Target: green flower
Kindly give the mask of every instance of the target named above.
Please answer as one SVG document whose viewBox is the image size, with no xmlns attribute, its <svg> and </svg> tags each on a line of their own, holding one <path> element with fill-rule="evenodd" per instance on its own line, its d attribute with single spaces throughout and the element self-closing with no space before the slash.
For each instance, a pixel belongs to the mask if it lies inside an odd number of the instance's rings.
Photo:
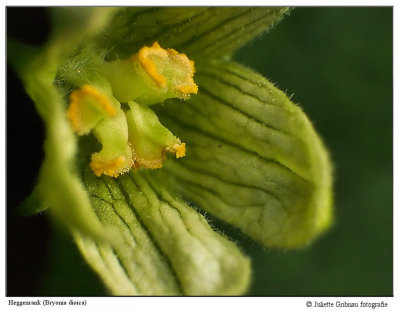
<svg viewBox="0 0 400 313">
<path fill-rule="evenodd" d="M 53 33 L 42 48 L 29 47 L 17 42 L 8 42 L 8 59 L 19 74 L 46 126 L 45 156 L 37 187 L 25 205 L 32 213 L 46 209 L 70 230 L 83 256 L 113 295 L 193 295 L 244 294 L 249 284 L 251 273 L 250 261 L 236 245 L 211 227 L 201 212 L 206 212 L 236 227 L 266 247 L 287 249 L 305 246 L 330 225 L 332 216 L 331 168 L 327 152 L 307 117 L 287 96 L 258 74 L 232 61 L 232 55 L 235 50 L 272 26 L 288 12 L 287 8 L 204 7 L 177 8 L 58 8 L 51 11 L 54 23 Z"/>
</svg>

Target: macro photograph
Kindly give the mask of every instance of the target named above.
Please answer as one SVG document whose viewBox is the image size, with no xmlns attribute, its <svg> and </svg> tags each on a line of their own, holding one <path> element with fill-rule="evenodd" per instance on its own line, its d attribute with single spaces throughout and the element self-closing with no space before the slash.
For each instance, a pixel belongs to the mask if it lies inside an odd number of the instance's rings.
<svg viewBox="0 0 400 313">
<path fill-rule="evenodd" d="M 281 297 L 393 297 L 393 6 L 324 7 L 231 6 L 29 7 L 7 6 L 6 10 L 6 241 L 6 297 L 216 296 Z"/>
</svg>

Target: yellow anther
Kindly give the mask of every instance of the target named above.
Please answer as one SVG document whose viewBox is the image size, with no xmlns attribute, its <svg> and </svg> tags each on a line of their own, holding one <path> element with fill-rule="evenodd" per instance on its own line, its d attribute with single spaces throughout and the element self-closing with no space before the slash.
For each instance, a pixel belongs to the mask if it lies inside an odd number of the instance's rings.
<svg viewBox="0 0 400 313">
<path fill-rule="evenodd" d="M 193 76 L 195 72 L 194 61 L 188 59 L 186 55 L 184 55 L 188 61 L 189 62 L 185 62 L 186 68 L 186 76 L 184 80 L 184 84 L 178 85 L 176 87 L 176 91 L 178 92 L 177 97 L 179 98 L 186 99 L 188 98 L 190 94 L 197 94 L 198 90 L 198 86 L 194 83 Z"/>
<path fill-rule="evenodd" d="M 71 101 L 67 114 L 71 126 L 75 132 L 79 134 L 83 134 L 86 133 L 83 126 L 84 126 L 80 119 L 79 109 L 80 107 L 76 101 Z"/>
<path fill-rule="evenodd" d="M 176 158 L 180 158 L 185 156 L 186 154 L 186 145 L 185 143 L 181 143 L 179 144 L 175 144 L 173 148 L 175 150 L 175 154 Z"/>
<path fill-rule="evenodd" d="M 160 153 L 158 157 L 147 158 L 139 155 L 133 150 L 132 152 L 134 163 L 133 167 L 135 170 L 141 167 L 152 169 L 158 169 L 162 167 L 167 158 L 166 152 L 175 153 L 176 158 L 180 158 L 186 155 L 186 143 L 181 143 L 179 138 L 176 143 L 171 147 L 167 147 L 160 149 Z"/>
<path fill-rule="evenodd" d="M 186 154 L 186 144 L 181 142 L 180 139 L 176 138 L 175 141 L 175 143 L 165 149 L 166 151 L 170 153 L 174 153 L 176 158 L 180 158 L 185 156 Z"/>
<path fill-rule="evenodd" d="M 131 60 L 137 61 L 144 70 L 160 88 L 170 87 L 173 86 L 178 93 L 178 98 L 184 98 L 192 93 L 197 93 L 198 88 L 193 79 L 193 77 L 195 70 L 193 61 L 188 58 L 186 54 L 180 53 L 174 49 L 164 49 L 156 42 L 150 47 L 146 46 L 140 49 L 137 55 L 131 57 Z"/>
<path fill-rule="evenodd" d="M 92 97 L 92 99 L 98 103 L 109 116 L 115 116 L 116 112 L 116 110 L 108 98 L 94 87 L 90 85 L 85 85 L 79 90 L 74 91 L 71 95 L 71 101 L 76 100 L 74 101 L 78 101 L 84 97 Z"/>
<path fill-rule="evenodd" d="M 170 48 L 168 49 L 166 49 L 169 54 L 174 55 L 179 55 L 179 52 L 174 49 Z"/>
<path fill-rule="evenodd" d="M 81 89 L 73 91 L 70 96 L 70 103 L 67 115 L 71 125 L 75 132 L 81 135 L 88 133 L 93 125 L 89 125 L 96 117 L 91 106 L 97 109 L 99 113 L 103 113 L 109 116 L 116 116 L 116 110 L 108 98 L 94 87 L 89 85 L 84 85 Z"/>
<path fill-rule="evenodd" d="M 160 158 L 156 159 L 149 159 L 143 158 L 137 155 L 133 152 L 133 158 L 134 160 L 133 169 L 136 170 L 142 167 L 144 168 L 153 169 L 157 169 L 162 168 L 164 161 L 165 163 L 166 158 L 166 154 L 164 153 L 161 154 Z"/>
<path fill-rule="evenodd" d="M 168 52 L 160 47 L 160 45 L 156 42 L 150 47 L 145 46 L 139 50 L 138 55 L 137 55 L 139 63 L 143 68 L 155 82 L 158 86 L 162 88 L 166 87 L 167 83 L 166 78 L 159 72 L 155 63 L 150 57 L 158 56 L 162 59 L 168 58 Z"/>
<path fill-rule="evenodd" d="M 198 90 L 198 86 L 195 84 L 193 85 L 181 85 L 176 87 L 176 91 L 180 93 L 187 94 L 192 94 L 190 93 L 197 94 Z"/>
<path fill-rule="evenodd" d="M 92 155 L 92 160 L 90 164 L 90 167 L 95 174 L 95 175 L 99 177 L 103 174 L 108 176 L 117 177 L 122 174 L 130 170 L 133 164 L 133 159 L 126 160 L 128 159 L 124 156 L 120 156 L 110 160 L 106 161 L 102 161 L 96 160 L 96 154 Z"/>
</svg>

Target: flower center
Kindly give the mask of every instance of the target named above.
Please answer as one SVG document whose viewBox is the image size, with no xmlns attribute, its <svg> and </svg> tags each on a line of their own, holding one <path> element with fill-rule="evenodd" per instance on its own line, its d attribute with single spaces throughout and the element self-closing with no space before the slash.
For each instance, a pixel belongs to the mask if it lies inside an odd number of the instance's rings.
<svg viewBox="0 0 400 313">
<path fill-rule="evenodd" d="M 167 157 L 167 153 L 175 154 L 176 159 L 185 156 L 186 145 L 161 124 L 158 118 L 150 106 L 170 98 L 188 99 L 191 94 L 197 94 L 198 88 L 193 79 L 194 71 L 194 63 L 184 54 L 172 49 L 164 49 L 156 42 L 151 46 L 146 46 L 140 49 L 138 53 L 125 60 L 119 60 L 108 62 L 101 60 L 96 60 L 92 62 L 75 62 L 69 71 L 64 70 L 63 77 L 76 88 L 70 95 L 70 102 L 67 114 L 72 128 L 78 135 L 93 134 L 102 145 L 102 150 L 92 155 L 90 166 L 93 172 L 98 176 L 105 175 L 116 177 L 132 169 L 143 167 L 153 169 L 160 168 Z M 76 64 L 81 64 L 80 68 L 76 71 Z M 120 103 L 126 103 L 124 109 Z"/>
</svg>

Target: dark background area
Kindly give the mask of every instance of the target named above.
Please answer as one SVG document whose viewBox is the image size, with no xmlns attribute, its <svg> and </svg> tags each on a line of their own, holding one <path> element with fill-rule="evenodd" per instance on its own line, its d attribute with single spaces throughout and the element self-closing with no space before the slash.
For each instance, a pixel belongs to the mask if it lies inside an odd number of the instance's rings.
<svg viewBox="0 0 400 313">
<path fill-rule="evenodd" d="M 44 156 L 43 146 L 44 136 L 44 126 L 31 100 L 25 93 L 22 84 L 11 67 L 7 66 L 7 106 L 6 110 L 7 136 L 6 156 L 7 168 L 7 187 L 6 272 L 6 296 L 32 296 L 61 295 L 80 296 L 106 294 L 102 284 L 80 255 L 70 237 L 53 225 L 46 214 L 39 214 L 28 218 L 24 217 L 19 217 L 14 213 L 22 201 L 28 197 L 36 184 L 40 166 Z M 7 37 L 21 40 L 32 45 L 40 45 L 45 42 L 50 32 L 50 23 L 46 8 L 37 7 L 33 8 L 13 7 L 7 9 Z"/>
<path fill-rule="evenodd" d="M 289 296 L 321 295 L 350 296 L 389 296 L 393 294 L 393 163 L 392 159 L 393 127 L 393 80 L 392 69 L 393 55 L 392 36 L 392 7 L 325 7 L 317 8 L 299 7 L 267 34 L 240 49 L 235 57 L 237 61 L 256 70 L 268 78 L 300 104 L 314 124 L 330 151 L 335 168 L 335 225 L 311 246 L 296 251 L 287 251 L 264 249 L 244 236 L 228 228 L 225 232 L 237 240 L 243 251 L 251 256 L 253 264 L 253 282 L 248 295 Z M 44 135 L 41 120 L 12 70 L 7 70 L 7 252 L 7 296 L 40 295 L 104 295 L 104 288 L 80 256 L 69 237 L 52 226 L 45 214 L 29 218 L 16 217 L 13 213 L 18 205 L 30 192 L 35 184 L 43 154 L 42 145 Z M 43 8 L 7 8 L 7 35 L 34 44 L 42 44 L 46 39 L 49 31 L 47 14 Z"/>
<path fill-rule="evenodd" d="M 44 129 L 41 121 L 30 98 L 25 94 L 22 84 L 18 79 L 14 71 L 7 65 L 6 91 L 7 95 L 6 120 L 6 172 L 7 178 L 6 187 L 7 191 L 6 258 L 6 289 L 7 295 L 33 295 L 37 293 L 38 283 L 45 269 L 46 255 L 49 245 L 49 225 L 44 215 L 39 215 L 28 218 L 19 218 L 15 216 L 15 209 L 30 193 L 35 185 L 40 165 L 44 155 L 43 149 Z M 23 40 L 33 45 L 38 45 L 46 41 L 48 30 L 48 23 L 45 9 L 37 9 L 7 8 L 7 36 Z"/>
</svg>

